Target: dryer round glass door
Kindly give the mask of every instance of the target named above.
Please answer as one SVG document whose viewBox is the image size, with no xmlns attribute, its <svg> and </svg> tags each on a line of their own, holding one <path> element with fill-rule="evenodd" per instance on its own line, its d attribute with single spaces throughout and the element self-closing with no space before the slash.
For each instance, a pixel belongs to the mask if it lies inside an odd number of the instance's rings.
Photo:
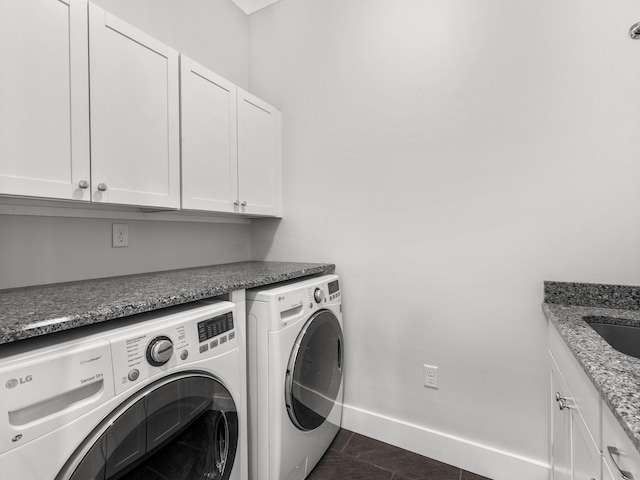
<svg viewBox="0 0 640 480">
<path fill-rule="evenodd" d="M 285 400 L 289 416 L 296 427 L 306 431 L 319 427 L 327 418 L 332 410 L 340 390 L 342 378 L 343 337 L 341 327 L 336 316 L 330 310 L 320 310 L 307 321 L 297 338 L 288 363 L 285 385 Z"/>
<path fill-rule="evenodd" d="M 121 405 L 92 432 L 65 465 L 55 480 L 153 480 L 157 479 L 186 480 L 227 480 L 233 468 L 238 439 L 238 419 L 236 407 L 229 391 L 215 378 L 203 373 L 190 372 L 170 376 L 143 389 Z"/>
</svg>

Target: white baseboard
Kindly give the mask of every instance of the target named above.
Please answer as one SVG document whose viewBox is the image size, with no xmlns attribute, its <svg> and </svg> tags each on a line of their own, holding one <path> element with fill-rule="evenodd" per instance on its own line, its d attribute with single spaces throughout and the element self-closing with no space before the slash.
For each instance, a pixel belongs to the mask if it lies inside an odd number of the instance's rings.
<svg viewBox="0 0 640 480">
<path fill-rule="evenodd" d="M 442 432 L 433 430 L 344 404 L 342 422 L 343 428 L 402 448 L 495 480 L 549 480 L 549 466 L 547 462 L 533 459 Z"/>
</svg>

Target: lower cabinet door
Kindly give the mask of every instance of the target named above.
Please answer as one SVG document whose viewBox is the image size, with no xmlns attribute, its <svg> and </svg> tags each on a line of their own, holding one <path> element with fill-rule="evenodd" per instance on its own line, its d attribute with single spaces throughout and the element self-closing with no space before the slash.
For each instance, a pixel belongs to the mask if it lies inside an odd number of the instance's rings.
<svg viewBox="0 0 640 480">
<path fill-rule="evenodd" d="M 562 396 L 568 395 L 568 389 L 554 363 L 551 359 L 551 388 L 550 411 L 550 450 L 551 480 L 572 480 L 571 461 L 571 415 L 568 409 L 560 409 L 560 405 L 556 397 L 556 393 Z"/>
<path fill-rule="evenodd" d="M 608 464 L 608 462 L 604 459 L 603 458 L 602 465 L 602 480 L 617 480 L 622 477 L 617 477 L 612 473 L 612 469 Z"/>
<path fill-rule="evenodd" d="M 571 411 L 571 420 L 573 459 L 573 480 L 596 480 L 600 479 L 601 464 L 601 458 L 600 453 L 596 445 L 595 445 L 579 412 L 575 411 Z"/>
</svg>

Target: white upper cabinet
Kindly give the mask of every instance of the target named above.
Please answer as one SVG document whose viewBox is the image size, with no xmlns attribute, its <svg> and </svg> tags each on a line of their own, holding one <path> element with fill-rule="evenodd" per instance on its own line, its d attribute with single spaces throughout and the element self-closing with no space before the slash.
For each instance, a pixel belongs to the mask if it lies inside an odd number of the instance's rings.
<svg viewBox="0 0 640 480">
<path fill-rule="evenodd" d="M 99 202 L 170 208 L 180 208 L 179 79 L 178 52 L 90 3 L 89 13 L 91 132 L 91 157 L 92 201 Z"/>
<path fill-rule="evenodd" d="M 281 171 L 281 116 L 278 110 L 189 59 L 168 46 L 86 0 L 0 0 L 0 177 L 0 195 L 9 195 L 89 201 L 96 203 L 129 205 L 157 209 L 184 209 L 258 216 L 282 216 Z"/>
<path fill-rule="evenodd" d="M 238 200 L 240 213 L 273 216 L 282 216 L 281 171 L 281 117 L 280 112 L 270 105 L 238 87 L 237 93 L 238 165 Z"/>
<path fill-rule="evenodd" d="M 234 204 L 238 198 L 236 107 L 236 86 L 181 54 L 181 110 L 182 132 L 182 208 L 232 213 L 237 210 Z"/>
<path fill-rule="evenodd" d="M 182 132 L 182 208 L 262 216 L 281 216 L 281 179 L 280 114 L 274 107 L 251 95 L 185 56 L 181 54 L 181 110 Z"/>
<path fill-rule="evenodd" d="M 87 26 L 87 0 L 5 0 L 0 3 L 0 130 L 0 194 L 83 200 L 90 200 L 88 57 Z"/>
</svg>

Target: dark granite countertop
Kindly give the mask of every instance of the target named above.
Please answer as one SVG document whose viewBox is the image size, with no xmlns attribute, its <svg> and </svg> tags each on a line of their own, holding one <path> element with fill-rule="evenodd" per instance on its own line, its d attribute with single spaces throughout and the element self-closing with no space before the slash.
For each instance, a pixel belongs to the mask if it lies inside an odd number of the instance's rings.
<svg viewBox="0 0 640 480">
<path fill-rule="evenodd" d="M 545 314 L 558 331 L 566 344 L 620 424 L 640 452 L 640 359 L 626 355 L 613 348 L 597 333 L 588 324 L 582 317 L 607 317 L 611 323 L 615 323 L 640 327 L 640 287 L 552 282 L 545 282 L 545 302 L 542 307 Z"/>
<path fill-rule="evenodd" d="M 0 290 L 0 344 L 6 343 L 79 327 L 211 297 L 223 295 L 232 291 L 252 288 L 311 275 L 331 273 L 336 265 L 321 263 L 261 262 L 251 261 L 142 274 L 5 290 Z"/>
</svg>

